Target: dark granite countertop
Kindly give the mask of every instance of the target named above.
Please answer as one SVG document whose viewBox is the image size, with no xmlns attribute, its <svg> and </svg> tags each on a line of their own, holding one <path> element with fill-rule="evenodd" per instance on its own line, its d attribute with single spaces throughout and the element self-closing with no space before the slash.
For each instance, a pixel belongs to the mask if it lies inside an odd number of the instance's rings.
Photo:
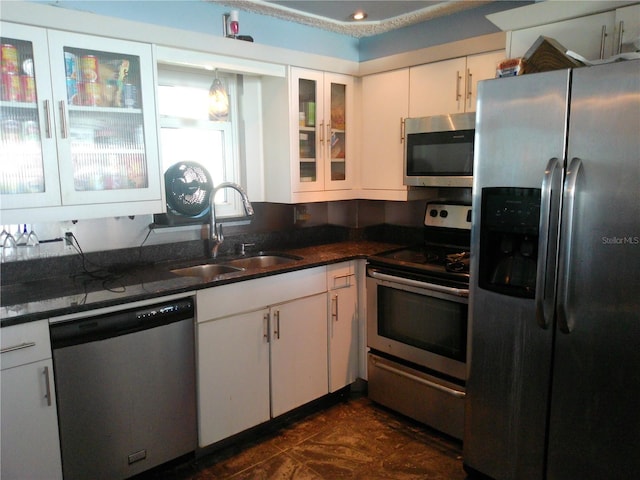
<svg viewBox="0 0 640 480">
<path fill-rule="evenodd" d="M 167 262 L 124 268 L 119 272 L 112 272 L 108 275 L 92 275 L 86 274 L 61 277 L 51 277 L 34 281 L 2 286 L 0 293 L 2 301 L 0 309 L 0 326 L 7 326 L 128 303 L 184 293 L 188 294 L 199 289 L 323 265 L 361 258 L 398 247 L 397 244 L 369 241 L 347 241 L 289 250 L 281 252 L 298 256 L 303 259 L 287 264 L 229 273 L 218 276 L 212 281 L 206 281 L 196 277 L 184 277 L 171 273 L 171 269 L 206 263 L 206 258 Z M 215 263 L 224 263 L 225 259 L 221 258 Z"/>
</svg>

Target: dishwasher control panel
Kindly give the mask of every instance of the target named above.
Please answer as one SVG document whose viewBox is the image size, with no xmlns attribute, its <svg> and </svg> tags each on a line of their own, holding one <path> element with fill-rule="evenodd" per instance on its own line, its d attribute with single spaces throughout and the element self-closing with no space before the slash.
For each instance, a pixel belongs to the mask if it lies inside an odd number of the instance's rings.
<svg viewBox="0 0 640 480">
<path fill-rule="evenodd" d="M 153 319 L 175 314 L 182 314 L 186 313 L 192 315 L 194 308 L 193 301 L 190 299 L 186 299 L 173 302 L 174 303 L 165 303 L 161 305 L 150 307 L 136 312 L 136 318 L 140 320 L 145 319 Z"/>
</svg>

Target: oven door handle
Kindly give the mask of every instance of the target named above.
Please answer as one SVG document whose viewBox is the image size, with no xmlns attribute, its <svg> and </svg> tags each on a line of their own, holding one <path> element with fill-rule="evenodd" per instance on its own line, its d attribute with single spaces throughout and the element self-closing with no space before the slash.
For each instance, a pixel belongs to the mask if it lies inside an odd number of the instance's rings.
<svg viewBox="0 0 640 480">
<path fill-rule="evenodd" d="M 376 362 L 374 358 L 374 363 L 376 367 L 419 383 L 447 394 L 455 397 L 464 399 L 466 397 L 466 393 L 428 380 L 393 367 L 380 362 Z"/>
<path fill-rule="evenodd" d="M 463 289 L 419 281 L 382 273 L 374 269 L 369 269 L 368 274 L 373 278 L 388 281 L 407 286 L 421 288 L 441 293 L 444 293 L 461 297 L 468 297 L 469 293 L 469 289 Z"/>
</svg>

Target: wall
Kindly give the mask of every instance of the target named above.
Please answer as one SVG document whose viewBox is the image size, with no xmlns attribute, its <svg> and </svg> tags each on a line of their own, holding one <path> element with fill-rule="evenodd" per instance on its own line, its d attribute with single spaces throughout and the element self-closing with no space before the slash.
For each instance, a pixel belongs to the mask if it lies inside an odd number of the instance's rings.
<svg viewBox="0 0 640 480">
<path fill-rule="evenodd" d="M 222 15 L 229 12 L 230 8 L 219 4 L 197 0 L 162 1 L 152 0 L 104 1 L 30 0 L 36 3 L 43 3 L 63 8 L 77 10 L 151 24 L 181 29 L 189 31 L 222 36 Z M 246 12 L 239 12 L 240 34 L 252 36 L 257 43 L 283 48 L 292 49 L 355 61 L 359 60 L 359 44 L 358 39 L 267 16 Z M 2 0 L 3 4 L 13 2 Z"/>
<path fill-rule="evenodd" d="M 360 39 L 264 15 L 240 11 L 240 34 L 251 35 L 256 43 L 355 61 L 363 61 L 501 31 L 486 19 L 485 15 L 522 6 L 534 2 L 527 0 L 513 1 L 495 1 L 475 8 L 382 34 Z M 141 22 L 208 34 L 222 35 L 222 14 L 230 12 L 230 8 L 210 1 L 191 0 L 165 1 L 150 0 L 108 1 L 28 0 L 33 2 Z M 3 5 L 15 0 L 3 0 Z"/>
<path fill-rule="evenodd" d="M 475 37 L 501 31 L 495 25 L 486 19 L 485 15 L 526 5 L 534 2 L 526 1 L 499 1 L 480 6 L 470 10 L 466 10 L 446 17 L 441 17 L 422 23 L 395 30 L 384 34 L 361 38 L 359 46 L 359 58 L 361 62 L 391 55 Z"/>
</svg>

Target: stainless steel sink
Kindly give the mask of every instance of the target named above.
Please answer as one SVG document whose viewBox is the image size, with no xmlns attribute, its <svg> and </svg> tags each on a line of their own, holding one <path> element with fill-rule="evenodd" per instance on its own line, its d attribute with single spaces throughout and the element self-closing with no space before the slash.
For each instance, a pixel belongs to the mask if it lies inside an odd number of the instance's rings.
<svg viewBox="0 0 640 480">
<path fill-rule="evenodd" d="M 240 267 L 247 270 L 286 264 L 301 260 L 303 258 L 292 255 L 282 254 L 269 254 L 265 253 L 251 256 L 233 259 L 225 262 L 225 265 Z"/>
<path fill-rule="evenodd" d="M 204 264 L 171 270 L 172 273 L 182 276 L 197 277 L 201 278 L 206 281 L 210 281 L 223 274 L 242 271 L 245 269 L 241 267 L 223 264 Z"/>
</svg>

